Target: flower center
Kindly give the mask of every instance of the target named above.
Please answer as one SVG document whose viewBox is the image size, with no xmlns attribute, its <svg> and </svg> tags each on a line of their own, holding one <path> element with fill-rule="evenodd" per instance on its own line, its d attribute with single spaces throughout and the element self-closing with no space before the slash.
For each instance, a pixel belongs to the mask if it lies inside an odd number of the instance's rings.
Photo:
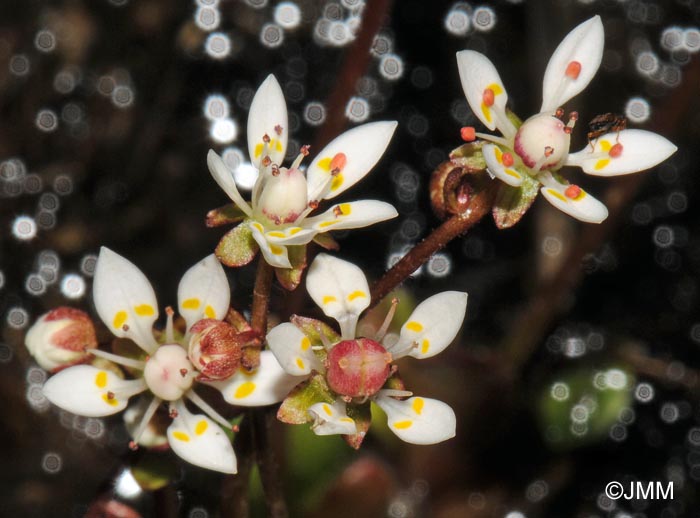
<svg viewBox="0 0 700 518">
<path fill-rule="evenodd" d="M 277 225 L 294 222 L 307 207 L 307 182 L 303 173 L 295 167 L 287 168 L 280 168 L 266 181 L 258 203 L 260 212 Z"/>
<path fill-rule="evenodd" d="M 520 157 L 526 166 L 538 172 L 542 170 L 560 168 L 569 153 L 570 139 L 570 129 L 573 125 L 571 120 L 567 126 L 559 119 L 546 113 L 542 113 L 534 116 L 525 121 L 519 129 L 514 140 L 514 150 Z"/>
<path fill-rule="evenodd" d="M 373 395 L 383 386 L 390 373 L 391 356 L 382 345 L 375 341 L 367 338 L 349 339 L 336 344 L 328 353 L 327 360 L 327 380 L 330 388 L 339 394 L 352 397 L 364 397 Z"/>
<path fill-rule="evenodd" d="M 157 397 L 167 401 L 174 401 L 180 399 L 185 392 L 191 387 L 196 372 L 188 359 L 186 351 L 180 345 L 163 345 L 147 360 L 144 370 L 144 378 L 149 389 Z"/>
</svg>

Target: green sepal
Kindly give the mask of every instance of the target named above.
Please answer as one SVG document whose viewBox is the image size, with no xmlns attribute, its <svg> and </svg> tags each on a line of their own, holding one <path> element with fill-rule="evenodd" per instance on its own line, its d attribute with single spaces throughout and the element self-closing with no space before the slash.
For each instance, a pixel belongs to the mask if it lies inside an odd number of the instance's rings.
<svg viewBox="0 0 700 518">
<path fill-rule="evenodd" d="M 314 242 L 323 248 L 330 251 L 337 251 L 340 247 L 336 240 L 328 233 L 320 233 L 313 238 L 313 242 Z"/>
<path fill-rule="evenodd" d="M 292 315 L 290 321 L 306 335 L 311 342 L 312 346 L 317 346 L 325 344 L 320 335 L 321 332 L 325 338 L 327 343 L 334 344 L 340 341 L 341 337 L 330 326 L 319 320 L 307 317 Z"/>
<path fill-rule="evenodd" d="M 500 229 L 505 229 L 513 226 L 518 223 L 529 209 L 537 196 L 541 184 L 529 174 L 524 168 L 516 167 L 523 179 L 523 183 L 517 187 L 510 186 L 502 182 L 498 190 L 492 212 L 496 226 Z"/>
<path fill-rule="evenodd" d="M 314 372 L 309 379 L 301 383 L 294 388 L 281 404 L 277 414 L 277 418 L 284 423 L 293 424 L 301 424 L 313 421 L 308 412 L 308 408 L 316 403 L 323 402 L 331 404 L 335 401 L 335 396 L 328 386 L 324 376 L 320 373 Z"/>
<path fill-rule="evenodd" d="M 278 281 L 287 291 L 292 291 L 297 288 L 301 281 L 303 272 L 307 265 L 306 245 L 287 245 L 288 257 L 291 264 L 291 268 L 275 268 L 275 273 Z"/>
<path fill-rule="evenodd" d="M 241 313 L 230 307 L 225 318 L 226 323 L 227 322 L 239 333 L 251 331 L 252 327 Z"/>
<path fill-rule="evenodd" d="M 209 211 L 206 216 L 206 226 L 211 228 L 221 226 L 223 225 L 236 223 L 245 219 L 246 215 L 241 209 L 232 203 Z"/>
<path fill-rule="evenodd" d="M 357 433 L 350 435 L 343 435 L 344 440 L 354 449 L 359 449 L 371 424 L 371 401 L 367 401 L 362 404 L 348 404 L 346 407 L 347 415 L 355 421 Z"/>
<path fill-rule="evenodd" d="M 134 479 L 144 491 L 155 491 L 164 487 L 178 478 L 179 474 L 178 464 L 176 460 L 175 456 L 165 453 L 146 450 L 134 463 L 130 468 L 131 473 Z"/>
<path fill-rule="evenodd" d="M 225 234 L 220 241 L 216 248 L 215 253 L 218 259 L 225 265 L 231 267 L 237 267 L 245 265 L 252 261 L 258 251 L 259 248 L 253 237 L 252 231 L 247 224 L 243 223 L 237 226 Z"/>
<path fill-rule="evenodd" d="M 449 155 L 450 160 L 455 166 L 466 167 L 470 170 L 482 170 L 486 168 L 486 163 L 483 157 L 482 146 L 486 142 L 479 140 L 473 142 L 464 144 L 452 150 Z"/>
<path fill-rule="evenodd" d="M 386 381 L 382 389 L 399 390 L 406 390 L 405 385 L 398 372 L 398 368 L 396 368 L 389 378 Z"/>
</svg>

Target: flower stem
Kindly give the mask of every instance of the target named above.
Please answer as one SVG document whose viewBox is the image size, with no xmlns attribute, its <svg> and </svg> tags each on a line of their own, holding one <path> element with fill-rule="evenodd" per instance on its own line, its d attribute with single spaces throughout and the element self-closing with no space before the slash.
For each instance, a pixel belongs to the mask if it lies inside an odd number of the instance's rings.
<svg viewBox="0 0 700 518">
<path fill-rule="evenodd" d="M 265 501 L 268 517 L 285 518 L 289 516 L 280 477 L 280 467 L 269 439 L 270 428 L 275 418 L 275 407 L 256 408 L 249 412 L 250 424 L 252 430 L 257 462 L 265 496 Z"/>
<path fill-rule="evenodd" d="M 258 262 L 256 277 L 253 293 L 253 298 L 251 310 L 251 327 L 260 335 L 261 339 L 260 343 L 264 344 L 264 337 L 267 331 L 267 320 L 270 296 L 273 278 L 273 268 L 261 257 Z M 257 368 L 260 362 L 260 346 L 246 347 L 243 351 L 242 365 L 251 370 Z"/>
</svg>

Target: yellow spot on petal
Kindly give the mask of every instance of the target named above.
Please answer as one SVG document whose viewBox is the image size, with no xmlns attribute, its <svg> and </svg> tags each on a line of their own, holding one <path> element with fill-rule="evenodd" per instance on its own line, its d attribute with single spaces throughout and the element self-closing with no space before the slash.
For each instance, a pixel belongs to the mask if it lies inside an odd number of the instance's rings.
<svg viewBox="0 0 700 518">
<path fill-rule="evenodd" d="M 423 325 L 416 321 L 411 321 L 407 323 L 406 324 L 406 329 L 407 329 L 414 332 L 419 332 L 423 330 Z"/>
<path fill-rule="evenodd" d="M 582 189 L 581 189 L 578 195 L 574 199 L 573 197 L 573 201 L 580 201 L 584 198 L 586 197 L 587 193 Z"/>
<path fill-rule="evenodd" d="M 610 159 L 599 159 L 594 166 L 595 171 L 596 170 L 600 170 L 607 166 L 610 162 Z"/>
<path fill-rule="evenodd" d="M 98 372 L 95 378 L 95 385 L 99 388 L 105 388 L 107 384 L 107 372 L 103 371 L 99 371 L 101 372 Z"/>
<path fill-rule="evenodd" d="M 308 350 L 311 345 L 311 343 L 308 337 L 305 336 L 302 340 L 301 343 L 301 349 L 304 351 Z"/>
<path fill-rule="evenodd" d="M 262 233 L 263 231 L 264 233 L 264 228 L 261 224 L 257 222 L 253 222 L 252 225 L 255 229 Z"/>
<path fill-rule="evenodd" d="M 490 123 L 492 120 L 491 114 L 491 110 L 489 108 L 486 104 L 482 102 L 481 105 L 481 109 L 485 119 Z"/>
<path fill-rule="evenodd" d="M 337 174 L 339 175 L 336 175 L 331 184 L 331 191 L 334 191 L 338 189 L 343 184 L 344 180 L 343 175 L 341 174 Z"/>
<path fill-rule="evenodd" d="M 137 315 L 142 316 L 152 316 L 156 313 L 154 309 L 151 305 L 147 304 L 140 304 L 142 305 L 135 306 L 134 309 Z"/>
<path fill-rule="evenodd" d="M 197 436 L 204 434 L 208 427 L 208 423 L 206 420 L 202 419 L 196 424 L 195 429 L 195 433 Z"/>
<path fill-rule="evenodd" d="M 343 216 L 346 216 L 351 214 L 351 205 L 348 203 L 344 203 L 337 206 L 339 210 Z"/>
<path fill-rule="evenodd" d="M 204 312 L 206 317 L 212 319 L 216 318 L 216 314 L 214 309 L 209 305 L 207 305 Z"/>
<path fill-rule="evenodd" d="M 284 250 L 282 247 L 275 245 L 270 245 L 270 250 L 273 255 L 282 255 Z"/>
<path fill-rule="evenodd" d="M 495 147 L 494 150 L 495 155 L 498 162 L 501 164 L 503 163 L 503 159 L 502 158 L 503 154 L 501 150 L 497 147 Z"/>
<path fill-rule="evenodd" d="M 330 221 L 325 221 L 320 223 L 318 226 L 321 228 L 326 228 L 336 224 L 341 220 L 328 220 Z"/>
<path fill-rule="evenodd" d="M 109 398 L 108 394 L 106 393 L 102 395 L 102 398 L 104 402 L 111 406 L 117 406 L 119 405 L 119 401 L 115 397 Z"/>
<path fill-rule="evenodd" d="M 599 142 L 602 151 L 607 152 L 612 148 L 612 145 L 610 141 L 605 140 L 601 140 L 600 143 Z"/>
<path fill-rule="evenodd" d="M 295 227 L 288 229 L 289 236 L 293 236 L 295 235 L 303 229 L 300 227 Z"/>
<path fill-rule="evenodd" d="M 509 175 L 518 179 L 522 178 L 521 177 L 521 175 L 515 171 L 511 169 L 505 169 L 505 173 Z"/>
<path fill-rule="evenodd" d="M 398 421 L 393 424 L 394 427 L 398 429 L 407 429 L 412 426 L 413 422 L 414 421 L 407 420 L 405 421 Z"/>
<path fill-rule="evenodd" d="M 329 295 L 327 295 L 323 297 L 322 302 L 323 305 L 333 302 L 335 302 L 337 301 L 336 297 Z"/>
<path fill-rule="evenodd" d="M 415 413 L 419 415 L 421 414 L 424 407 L 424 399 L 417 397 L 416 397 L 412 403 L 412 407 Z"/>
<path fill-rule="evenodd" d="M 430 346 L 430 343 L 428 339 L 424 339 L 422 342 L 421 351 L 422 354 L 427 354 Z"/>
<path fill-rule="evenodd" d="M 322 407 L 324 411 L 328 416 L 332 416 L 333 414 L 332 410 L 328 404 L 323 404 Z"/>
<path fill-rule="evenodd" d="M 350 423 L 354 423 L 353 419 L 352 419 L 348 417 L 342 417 L 344 418 L 340 418 L 339 421 L 344 422 Z"/>
<path fill-rule="evenodd" d="M 327 158 L 320 159 L 317 165 L 320 168 L 327 172 L 330 171 L 331 157 L 325 157 Z"/>
<path fill-rule="evenodd" d="M 119 329 L 121 329 L 127 320 L 127 315 L 126 311 L 121 310 L 123 311 L 118 311 L 115 315 L 113 322 L 113 327 Z"/>
<path fill-rule="evenodd" d="M 255 382 L 247 381 L 240 385 L 236 390 L 234 394 L 234 398 L 239 399 L 245 398 L 252 394 L 256 387 Z"/>
<path fill-rule="evenodd" d="M 276 150 L 276 151 L 280 152 L 283 150 L 282 145 L 280 140 L 276 139 L 273 140 L 273 145 Z"/>
<path fill-rule="evenodd" d="M 189 435 L 183 432 L 179 431 L 175 431 L 174 433 L 173 431 L 173 437 L 183 442 L 188 442 L 191 440 L 190 439 Z"/>
<path fill-rule="evenodd" d="M 360 290 L 358 290 L 353 292 L 348 295 L 348 301 L 352 301 L 358 298 L 366 298 L 368 294 Z"/>
<path fill-rule="evenodd" d="M 286 237 L 284 233 L 282 232 L 276 231 L 272 231 L 267 234 L 269 237 L 282 238 Z"/>
<path fill-rule="evenodd" d="M 258 143 L 255 147 L 254 152 L 254 156 L 255 158 L 259 158 L 261 156 L 263 149 L 264 146 L 263 143 Z"/>
<path fill-rule="evenodd" d="M 305 365 L 302 359 L 301 358 L 297 358 L 296 361 L 297 366 L 302 370 L 306 369 L 305 368 Z"/>
<path fill-rule="evenodd" d="M 564 202 L 568 202 L 567 198 L 559 192 L 554 189 L 549 188 L 547 191 L 550 195 Z"/>
<path fill-rule="evenodd" d="M 183 309 L 188 309 L 195 310 L 199 308 L 201 303 L 199 299 L 197 298 L 190 298 L 183 301 L 182 306 Z"/>
<path fill-rule="evenodd" d="M 499 84 L 495 83 L 493 83 L 486 87 L 493 91 L 494 95 L 499 95 L 503 93 L 504 91 L 503 87 Z"/>
</svg>

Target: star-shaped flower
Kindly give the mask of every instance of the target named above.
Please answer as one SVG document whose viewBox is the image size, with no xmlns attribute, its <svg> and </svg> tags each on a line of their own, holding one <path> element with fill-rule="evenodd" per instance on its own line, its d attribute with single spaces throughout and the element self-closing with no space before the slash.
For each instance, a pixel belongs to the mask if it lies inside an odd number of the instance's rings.
<svg viewBox="0 0 700 518">
<path fill-rule="evenodd" d="M 235 473 L 237 469 L 236 458 L 230 440 L 221 428 L 230 428 L 230 424 L 193 390 L 194 384 L 202 379 L 199 362 L 188 351 L 189 341 L 199 343 L 201 338 L 188 332 L 199 322 L 224 319 L 229 309 L 230 291 L 225 272 L 213 254 L 196 264 L 185 273 L 178 286 L 178 307 L 189 331 L 183 336 L 175 336 L 172 310 L 168 310 L 168 324 L 160 342 L 154 334 L 153 325 L 158 316 L 158 306 L 153 288 L 144 275 L 134 264 L 103 246 L 97 262 L 93 288 L 94 303 L 100 318 L 116 337 L 130 339 L 147 354 L 143 360 L 93 349 L 89 352 L 123 366 L 136 375 L 135 379 L 125 379 L 113 370 L 87 365 L 69 367 L 50 378 L 44 385 L 44 393 L 51 402 L 72 413 L 90 417 L 108 416 L 124 410 L 130 397 L 140 393 L 150 392 L 151 399 L 133 435 L 131 446 L 135 448 L 148 423 L 162 403 L 167 403 L 173 420 L 167 431 L 169 445 L 178 456 L 195 465 L 220 472 Z M 288 378 L 270 356 L 264 363 L 269 367 L 257 374 L 251 374 L 258 385 L 267 387 L 270 394 L 286 388 L 276 388 L 280 378 Z M 192 414 L 184 404 L 187 399 L 207 415 Z M 230 383 L 242 375 L 237 373 L 225 383 Z M 275 400 L 280 401 L 284 393 Z"/>
<path fill-rule="evenodd" d="M 570 114 L 567 123 L 563 119 L 562 105 L 579 93 L 587 86 L 600 66 L 604 44 L 604 31 L 600 17 L 596 16 L 581 24 L 568 34 L 554 52 L 546 68 L 543 84 L 543 101 L 539 113 L 531 117 L 517 127 L 506 112 L 507 95 L 506 90 L 493 64 L 482 54 L 469 50 L 458 52 L 457 57 L 460 77 L 467 100 L 475 115 L 490 130 L 498 129 L 503 137 L 474 132 L 473 128 L 463 128 L 462 137 L 469 141 L 478 137 L 489 142 L 481 147 L 489 173 L 510 186 L 519 187 L 534 183 L 547 200 L 560 210 L 582 221 L 600 223 L 607 217 L 608 211 L 604 205 L 577 185 L 570 184 L 557 175 L 562 166 L 579 166 L 587 174 L 602 176 L 614 176 L 634 173 L 653 167 L 673 154 L 677 148 L 665 138 L 652 132 L 635 129 L 614 129 L 599 136 L 579 152 L 569 153 L 570 134 L 578 117 L 576 111 Z M 532 189 L 531 203 L 537 191 Z"/>
<path fill-rule="evenodd" d="M 248 145 L 251 162 L 260 172 L 253 189 L 250 203 L 246 202 L 238 191 L 232 174 L 214 151 L 209 152 L 207 159 L 210 172 L 218 184 L 233 201 L 238 211 L 220 218 L 221 211 L 213 211 L 208 220 L 210 226 L 243 219 L 240 224 L 223 237 L 216 251 L 218 258 L 228 266 L 240 266 L 252 260 L 259 246 L 266 261 L 276 268 L 293 268 L 294 258 L 290 257 L 289 247 L 308 244 L 320 234 L 332 230 L 360 228 L 395 217 L 397 213 L 393 206 L 385 202 L 373 200 L 337 203 L 319 215 L 308 217 L 321 201 L 336 198 L 365 176 L 381 157 L 389 143 L 397 124 L 387 121 L 364 124 L 342 134 L 325 147 L 310 164 L 305 173 L 300 170 L 301 161 L 308 153 L 308 146 L 302 147 L 302 152 L 289 168 L 280 167 L 286 152 L 288 133 L 287 108 L 281 89 L 274 76 L 270 75 L 257 90 L 251 105 L 247 125 Z"/>
<path fill-rule="evenodd" d="M 412 396 L 395 376 L 396 368 L 391 362 L 405 356 L 421 359 L 436 355 L 451 343 L 460 329 L 466 312 L 467 293 L 448 291 L 432 296 L 417 306 L 401 329 L 397 343 L 390 344 L 383 338 L 392 318 L 394 305 L 381 330 L 372 338 L 355 336 L 359 316 L 370 304 L 369 289 L 365 276 L 357 266 L 325 254 L 319 254 L 308 271 L 306 284 L 309 294 L 326 315 L 335 319 L 340 327 L 340 335 L 319 321 L 297 317 L 272 329 L 267 336 L 268 345 L 285 371 L 294 376 L 308 377 L 283 403 L 278 414 L 281 420 L 295 424 L 313 421 L 312 429 L 318 435 L 343 434 L 352 446 L 359 447 L 369 426 L 369 401 L 373 401 L 386 412 L 390 429 L 402 440 L 416 444 L 434 444 L 455 436 L 456 415 L 448 405 L 438 400 Z"/>
</svg>

